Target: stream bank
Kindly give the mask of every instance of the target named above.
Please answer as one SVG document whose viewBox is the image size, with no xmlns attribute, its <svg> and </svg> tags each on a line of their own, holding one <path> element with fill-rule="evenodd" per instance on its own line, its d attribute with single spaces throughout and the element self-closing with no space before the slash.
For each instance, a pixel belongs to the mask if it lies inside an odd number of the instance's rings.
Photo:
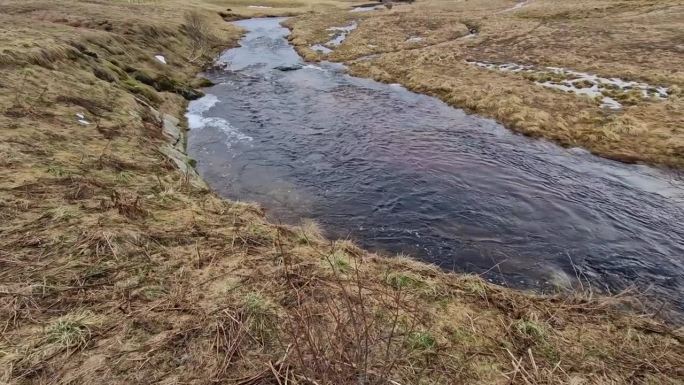
<svg viewBox="0 0 684 385">
<path fill-rule="evenodd" d="M 189 154 L 199 161 L 198 170 L 214 190 L 231 199 L 257 201 L 265 207 L 273 220 L 294 224 L 308 217 L 321 224 L 331 238 L 350 238 L 373 250 L 391 254 L 404 253 L 453 271 L 483 274 L 490 281 L 514 288 L 532 288 L 546 292 L 589 284 L 605 292 L 617 292 L 633 285 L 682 311 L 684 236 L 684 187 L 657 169 L 605 160 L 580 149 L 564 149 L 547 142 L 516 135 L 495 122 L 450 107 L 435 98 L 410 92 L 398 85 L 349 76 L 339 63 L 306 63 L 287 41 L 288 30 L 279 25 L 284 19 L 251 19 L 234 23 L 248 30 L 239 47 L 224 52 L 219 59 L 219 69 L 205 73 L 216 85 L 206 90 L 208 96 L 190 104 L 188 115 L 190 129 Z"/>
</svg>

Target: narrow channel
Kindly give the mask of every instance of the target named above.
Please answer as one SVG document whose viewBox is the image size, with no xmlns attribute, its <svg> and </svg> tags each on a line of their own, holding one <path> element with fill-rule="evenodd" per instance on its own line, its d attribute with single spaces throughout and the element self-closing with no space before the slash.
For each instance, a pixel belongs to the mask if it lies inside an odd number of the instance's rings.
<svg viewBox="0 0 684 385">
<path fill-rule="evenodd" d="M 187 114 L 190 128 L 188 151 L 198 162 L 198 170 L 214 190 L 228 198 L 261 203 L 274 220 L 295 224 L 307 217 L 318 222 L 330 237 L 351 238 L 367 248 L 389 254 L 404 253 L 454 271 L 481 273 L 491 281 L 513 287 L 531 288 L 544 291 L 575 283 L 577 276 L 600 290 L 615 292 L 634 285 L 651 297 L 682 311 L 684 307 L 684 185 L 658 169 L 637 165 L 628 165 L 600 158 L 579 149 L 565 149 L 545 141 L 514 134 L 492 120 L 465 113 L 434 98 L 414 93 L 401 87 L 349 76 L 339 63 L 305 63 L 285 38 L 290 31 L 280 25 L 283 19 L 271 18 L 235 22 L 248 31 L 238 47 L 224 52 L 218 62 L 223 66 L 204 74 L 217 85 L 206 89 L 207 96 L 191 103 Z"/>
</svg>

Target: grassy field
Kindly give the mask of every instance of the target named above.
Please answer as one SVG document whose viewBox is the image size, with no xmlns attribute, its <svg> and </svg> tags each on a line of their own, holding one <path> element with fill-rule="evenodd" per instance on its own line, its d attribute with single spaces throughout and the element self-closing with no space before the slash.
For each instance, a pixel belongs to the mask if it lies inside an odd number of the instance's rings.
<svg viewBox="0 0 684 385">
<path fill-rule="evenodd" d="M 382 259 L 346 241 L 327 241 L 313 224 L 295 228 L 268 224 L 258 206 L 221 199 L 207 189 L 192 169 L 193 161 L 183 155 L 182 119 L 186 101 L 204 81 L 194 76 L 220 49 L 235 44 L 241 33 L 223 20 L 242 16 L 296 14 L 294 39 L 302 46 L 322 37 L 324 26 L 348 20 L 347 2 L 324 2 L 177 0 L 138 1 L 80 0 L 0 0 L 0 289 L 0 383 L 19 384 L 319 384 L 682 384 L 683 332 L 657 320 L 654 315 L 636 315 L 640 304 L 628 296 L 597 297 L 588 290 L 541 297 L 492 285 L 477 277 L 451 274 L 405 258 Z M 417 34 L 425 22 L 441 35 L 427 36 L 424 49 L 380 55 L 371 66 L 360 60 L 352 69 L 389 81 L 399 80 L 425 92 L 471 100 L 469 107 L 491 115 L 500 110 L 546 117 L 555 124 L 570 117 L 566 110 L 558 118 L 515 91 L 538 92 L 533 101 L 576 108 L 587 105 L 586 119 L 608 119 L 589 102 L 529 86 L 526 80 L 472 68 L 451 57 L 475 48 L 443 49 L 439 44 L 457 47 L 462 25 L 479 26 L 482 40 L 490 26 L 484 18 L 511 2 L 470 2 L 477 10 L 460 10 L 453 3 L 419 3 L 364 17 L 359 30 L 332 55 L 347 62 L 371 52 L 359 42 L 377 36 L 370 27 Z M 658 118 L 663 131 L 676 118 L 677 98 L 663 102 L 639 104 L 615 118 L 651 123 L 649 112 L 673 110 Z M 674 82 L 682 75 L 653 66 L 638 75 L 642 80 Z M 372 52 L 401 50 L 404 43 L 387 35 Z M 487 60 L 504 42 L 491 37 L 482 58 Z M 643 140 L 644 154 L 657 154 L 655 143 Z M 625 63 L 610 68 L 623 76 L 633 67 Z M 520 32 L 538 18 L 532 13 L 520 22 Z M 417 22 L 405 13 L 417 6 Z M 596 61 L 596 72 L 611 63 Z M 403 71 L 395 54 L 406 58 Z M 447 4 L 453 11 L 434 13 Z M 506 28 L 503 20 L 490 28 Z"/>
<path fill-rule="evenodd" d="M 684 165 L 684 102 L 681 93 L 684 82 L 682 67 L 684 31 L 682 24 L 684 5 L 681 1 L 655 1 L 587 0 L 568 2 L 549 0 L 531 0 L 521 3 L 505 0 L 433 1 L 417 2 L 371 12 L 351 13 L 344 11 L 303 15 L 287 22 L 293 29 L 292 41 L 309 60 L 327 59 L 349 63 L 354 74 L 392 83 L 400 83 L 415 91 L 434 95 L 455 106 L 497 119 L 511 129 L 532 136 L 548 138 L 565 146 L 582 146 L 599 155 L 627 162 L 642 162 L 680 168 Z M 618 111 L 602 108 L 598 100 L 536 85 L 540 79 L 561 81 L 544 67 L 556 67 L 670 88 L 666 100 L 647 98 L 632 89 L 610 94 L 624 106 Z M 328 40 L 326 27 L 357 19 L 360 27 L 328 57 L 312 51 L 308 46 Z M 533 73 L 489 70 L 470 64 L 466 61 L 535 65 L 539 70 Z M 409 37 L 421 37 L 421 41 L 410 41 Z"/>
</svg>

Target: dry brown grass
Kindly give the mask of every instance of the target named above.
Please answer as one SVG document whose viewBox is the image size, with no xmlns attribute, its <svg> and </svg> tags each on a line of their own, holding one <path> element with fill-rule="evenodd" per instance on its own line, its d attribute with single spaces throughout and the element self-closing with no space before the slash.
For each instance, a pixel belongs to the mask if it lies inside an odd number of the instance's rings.
<svg viewBox="0 0 684 385">
<path fill-rule="evenodd" d="M 551 139 L 565 146 L 582 146 L 597 154 L 627 162 L 643 162 L 680 168 L 684 165 L 684 107 L 680 90 L 684 84 L 684 74 L 681 69 L 684 7 L 679 1 L 649 1 L 589 0 L 566 2 L 547 0 L 533 0 L 512 11 L 513 1 L 445 1 L 433 0 L 395 7 L 391 10 L 353 14 L 343 11 L 336 14 L 306 14 L 287 22 L 293 29 L 292 41 L 307 59 L 322 59 L 308 46 L 326 41 L 325 28 L 353 18 L 359 20 L 359 28 L 328 58 L 350 64 L 352 73 L 387 82 L 400 83 L 415 91 L 434 95 L 455 106 L 495 118 L 513 130 L 529 135 Z M 597 101 L 538 86 L 521 73 L 504 73 L 471 66 L 465 60 L 475 60 L 503 63 L 510 62 L 567 68 L 585 72 L 672 87 L 673 94 L 665 101 L 632 100 L 619 113 L 602 109 Z M 476 37 L 465 37 L 466 26 L 478 30 Z M 408 36 L 422 36 L 423 40 L 417 43 L 405 42 Z"/>
<path fill-rule="evenodd" d="M 617 310 L 622 298 L 587 299 L 577 295 L 541 297 L 493 286 L 476 277 L 449 274 L 411 260 L 378 258 L 345 241 L 328 242 L 312 224 L 296 229 L 269 224 L 258 207 L 220 199 L 182 173 L 161 150 L 168 144 L 156 111 L 181 116 L 185 104 L 179 94 L 158 91 L 137 79 L 159 81 L 165 76 L 187 86 L 201 66 L 183 15 L 192 8 L 207 18 L 205 27 L 225 45 L 233 44 L 238 34 L 217 15 L 234 3 L 214 1 L 60 1 L 0 0 L 2 58 L 0 74 L 0 332 L 0 382 L 12 384 L 79 383 L 137 384 L 150 383 L 323 384 L 541 384 L 682 383 L 682 333 L 648 317 Z M 153 57 L 162 53 L 170 63 L 164 66 Z M 75 114 L 83 114 L 90 124 L 79 125 Z M 111 76 L 97 76 L 96 69 L 111 72 Z M 453 28 L 440 23 L 438 30 L 457 31 Z"/>
</svg>

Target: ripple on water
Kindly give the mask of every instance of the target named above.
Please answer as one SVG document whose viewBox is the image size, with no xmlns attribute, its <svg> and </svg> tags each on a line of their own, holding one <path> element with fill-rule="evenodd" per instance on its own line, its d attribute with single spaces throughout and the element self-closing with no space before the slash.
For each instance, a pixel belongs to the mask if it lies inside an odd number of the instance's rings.
<svg viewBox="0 0 684 385">
<path fill-rule="evenodd" d="M 617 163 L 577 149 L 564 149 L 547 142 L 516 135 L 491 120 L 463 113 L 434 98 L 410 92 L 401 86 L 388 85 L 346 75 L 342 66 L 329 63 L 305 64 L 286 40 L 287 29 L 280 27 L 278 19 L 258 19 L 238 22 L 249 31 L 238 47 L 221 55 L 228 68 L 205 74 L 217 84 L 207 90 L 207 97 L 190 103 L 188 117 L 191 128 L 188 149 L 208 183 L 224 197 L 260 201 L 273 217 L 290 222 L 313 217 L 332 236 L 354 238 L 367 247 L 392 253 L 405 252 L 448 269 L 480 273 L 496 283 L 540 289 L 562 286 L 579 275 L 602 289 L 614 291 L 634 284 L 684 310 L 683 282 L 684 260 L 684 189 L 681 182 L 649 167 Z M 274 67 L 302 63 L 300 70 L 282 72 Z"/>
</svg>

